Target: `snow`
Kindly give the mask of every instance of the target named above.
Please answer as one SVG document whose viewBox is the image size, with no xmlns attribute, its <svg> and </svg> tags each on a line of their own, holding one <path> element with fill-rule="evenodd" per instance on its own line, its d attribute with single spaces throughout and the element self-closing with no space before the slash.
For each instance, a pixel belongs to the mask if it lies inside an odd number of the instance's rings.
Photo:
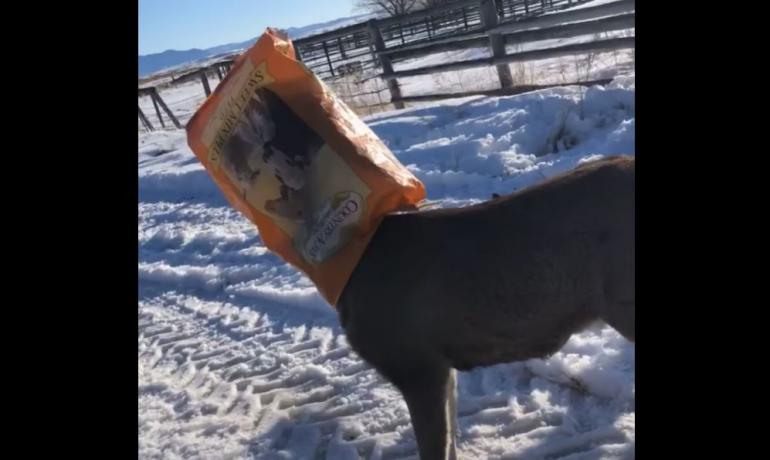
<svg viewBox="0 0 770 460">
<path fill-rule="evenodd" d="M 139 337 L 138 342 L 139 458 L 377 459 L 418 457 L 405 403 L 396 390 L 360 359 L 348 345 L 334 310 L 324 302 L 308 279 L 265 248 L 254 226 L 230 207 L 186 145 L 183 130 L 139 133 L 138 156 Z M 492 193 L 511 193 L 600 156 L 635 153 L 635 77 L 628 74 L 601 88 L 560 87 L 509 97 L 455 99 L 376 115 L 364 119 L 404 163 L 425 183 L 429 198 L 444 207 L 463 206 L 488 199 Z M 462 458 L 575 459 L 633 459 L 635 438 L 635 348 L 612 329 L 600 324 L 572 337 L 562 350 L 547 359 L 499 365 L 458 374 L 459 452 Z"/>
</svg>

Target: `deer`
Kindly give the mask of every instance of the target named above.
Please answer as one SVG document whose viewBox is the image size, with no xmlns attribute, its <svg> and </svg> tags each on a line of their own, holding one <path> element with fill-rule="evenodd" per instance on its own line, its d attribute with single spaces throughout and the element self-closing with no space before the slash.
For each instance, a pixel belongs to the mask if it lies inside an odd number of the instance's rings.
<svg viewBox="0 0 770 460">
<path fill-rule="evenodd" d="M 474 205 L 454 209 L 412 210 L 388 214 L 383 218 L 338 301 L 339 320 L 352 348 L 398 390 L 406 401 L 421 460 L 456 460 L 456 371 L 544 357 L 557 353 L 572 335 L 601 320 L 633 343 L 635 339 L 635 157 L 617 156 L 581 164 L 574 169 L 527 188 Z"/>
</svg>

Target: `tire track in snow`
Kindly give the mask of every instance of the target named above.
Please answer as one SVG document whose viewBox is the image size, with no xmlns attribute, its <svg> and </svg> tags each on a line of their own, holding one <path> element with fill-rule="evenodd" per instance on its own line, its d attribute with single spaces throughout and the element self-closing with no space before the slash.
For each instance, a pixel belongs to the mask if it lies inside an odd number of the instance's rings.
<svg viewBox="0 0 770 460">
<path fill-rule="evenodd" d="M 171 295 L 159 300 L 142 302 L 139 307 L 140 458 L 190 458 L 393 459 L 417 458 L 416 446 L 406 411 L 398 393 L 348 347 L 338 326 L 290 327 L 269 317 L 225 306 L 221 308 L 196 298 Z M 485 458 L 509 458 L 504 450 L 497 455 L 492 447 L 507 444 L 519 458 L 573 459 L 578 458 L 622 458 L 630 453 L 625 432 L 608 425 L 579 433 L 566 426 L 567 413 L 561 408 L 536 409 L 531 396 L 533 379 L 541 385 L 556 385 L 527 371 L 523 365 L 508 365 L 459 374 L 459 450 L 472 458 L 477 450 L 486 448 Z M 523 388 L 525 399 L 511 404 L 511 393 L 489 394 L 503 371 L 512 389 Z M 566 386 L 562 391 L 578 393 Z"/>
</svg>

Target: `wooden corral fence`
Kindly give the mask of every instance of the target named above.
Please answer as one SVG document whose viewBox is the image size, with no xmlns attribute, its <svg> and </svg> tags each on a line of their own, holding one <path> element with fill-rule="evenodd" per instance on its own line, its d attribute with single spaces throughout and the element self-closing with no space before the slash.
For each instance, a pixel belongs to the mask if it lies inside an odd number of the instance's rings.
<svg viewBox="0 0 770 460">
<path fill-rule="evenodd" d="M 482 93 L 478 92 L 424 95 L 403 97 L 398 82 L 399 78 L 481 67 L 496 67 L 501 88 L 516 92 L 508 64 L 586 53 L 602 52 L 635 47 L 635 37 L 619 37 L 513 53 L 506 53 L 506 45 L 520 45 L 541 40 L 577 37 L 635 28 L 635 0 L 623 0 L 559 12 L 586 2 L 577 0 L 462 0 L 402 16 L 369 21 L 294 41 L 295 47 L 304 63 L 320 77 L 332 80 L 346 75 L 351 67 L 364 71 L 368 69 L 382 69 L 373 76 L 386 80 L 391 102 L 398 108 L 403 108 L 404 103 L 429 98 L 452 97 Z M 394 64 L 407 60 L 413 60 L 435 53 L 489 47 L 490 57 L 418 67 L 399 71 L 394 70 Z"/>
<path fill-rule="evenodd" d="M 181 129 L 182 127 L 178 120 L 160 96 L 156 87 L 148 87 L 146 88 L 139 88 L 138 92 L 140 97 L 144 95 L 148 96 L 151 98 L 157 117 L 160 121 L 161 127 L 165 128 L 165 124 L 161 112 L 161 107 L 176 128 Z M 150 130 L 154 130 L 153 126 L 140 107 L 139 108 L 139 117 L 145 127 Z"/>
<path fill-rule="evenodd" d="M 342 81 L 354 74 L 359 81 L 380 79 L 386 82 L 387 87 L 377 91 L 387 91 L 391 97 L 384 104 L 392 104 L 397 108 L 403 108 L 405 103 L 478 94 L 511 94 L 546 87 L 536 85 L 516 86 L 508 64 L 554 58 L 585 53 L 595 53 L 635 48 L 635 36 L 626 36 L 594 39 L 590 41 L 515 52 L 506 52 L 506 45 L 522 45 L 543 40 L 590 36 L 635 28 L 635 0 L 619 0 L 594 6 L 575 7 L 589 0 L 459 0 L 402 16 L 377 19 L 351 25 L 293 41 L 299 59 L 320 78 L 328 82 Z M 403 96 L 399 82 L 402 78 L 481 67 L 495 67 L 499 81 L 499 89 L 456 93 L 438 93 Z M 413 61 L 432 54 L 474 48 L 489 49 L 489 57 L 478 58 L 395 70 L 394 65 L 408 60 Z M 232 59 L 190 71 L 171 80 L 173 84 L 200 78 L 206 96 L 211 92 L 206 75 L 215 71 L 221 80 Z M 571 82 L 584 85 L 605 83 L 609 80 Z M 158 104 L 163 105 L 157 90 L 152 93 L 159 102 L 155 106 L 159 118 Z"/>
<path fill-rule="evenodd" d="M 160 95 L 159 87 L 168 86 L 174 86 L 191 81 L 199 80 L 201 82 L 205 96 L 208 97 L 211 93 L 211 87 L 208 79 L 215 73 L 221 82 L 234 63 L 234 59 L 229 58 L 224 60 L 216 62 L 207 66 L 188 70 L 178 75 L 171 75 L 171 81 L 160 85 L 156 85 L 140 87 L 138 91 L 139 97 L 146 96 L 150 98 L 152 102 L 156 117 L 162 128 L 166 128 L 162 113 L 164 112 L 176 128 L 181 129 L 182 127 L 178 119 Z M 139 106 L 139 118 L 144 128 L 151 131 L 156 129 L 150 120 Z"/>
<path fill-rule="evenodd" d="M 172 76 L 172 84 L 178 84 L 197 79 L 201 81 L 206 97 L 211 94 L 208 77 L 212 72 L 216 72 L 218 78 L 221 81 L 230 69 L 235 59 L 227 59 L 229 60 L 220 61 L 203 68 L 198 68 L 178 76 Z"/>
</svg>

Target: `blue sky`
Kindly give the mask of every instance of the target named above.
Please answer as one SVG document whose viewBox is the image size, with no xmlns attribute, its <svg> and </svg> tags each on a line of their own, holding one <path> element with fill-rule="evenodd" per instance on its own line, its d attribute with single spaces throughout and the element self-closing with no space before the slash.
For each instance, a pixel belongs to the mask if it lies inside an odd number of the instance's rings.
<svg viewBox="0 0 770 460">
<path fill-rule="evenodd" d="M 304 26 L 314 23 L 327 21 L 353 15 L 353 0 L 170 0 L 139 0 L 139 51 L 141 55 L 160 52 L 170 49 L 183 50 L 193 48 L 206 48 L 233 42 L 243 41 L 260 35 L 267 26 L 283 28 Z"/>
</svg>

